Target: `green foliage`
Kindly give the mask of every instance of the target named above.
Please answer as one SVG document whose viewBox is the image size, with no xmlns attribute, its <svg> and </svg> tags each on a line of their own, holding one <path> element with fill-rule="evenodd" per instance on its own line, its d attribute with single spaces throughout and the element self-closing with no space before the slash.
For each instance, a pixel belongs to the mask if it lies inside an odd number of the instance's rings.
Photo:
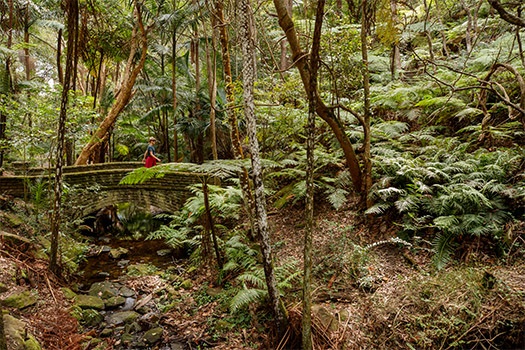
<svg viewBox="0 0 525 350">
<path fill-rule="evenodd" d="M 386 156 L 378 155 L 375 160 L 380 177 L 372 189 L 372 195 L 376 200 L 376 204 L 367 210 L 368 214 L 379 214 L 395 211 L 401 215 L 404 234 L 413 235 L 417 233 L 434 232 L 433 245 L 436 253 L 434 257 L 437 266 L 442 267 L 449 261 L 458 239 L 464 236 L 477 237 L 485 237 L 500 242 L 505 224 L 513 220 L 513 203 L 518 199 L 509 193 L 512 176 L 520 170 L 520 165 L 524 160 L 523 153 L 518 150 L 506 149 L 489 152 L 481 149 L 471 153 L 466 152 L 466 145 L 453 138 L 426 138 L 418 142 L 427 146 L 419 148 L 419 152 L 390 154 Z"/>
<path fill-rule="evenodd" d="M 237 277 L 236 280 L 241 283 L 242 288 L 232 299 L 230 305 L 230 309 L 232 312 L 236 312 L 252 304 L 262 304 L 268 299 L 268 293 L 265 280 L 264 271 L 262 267 L 253 267 Z M 287 290 L 291 289 L 294 283 L 298 283 L 303 271 L 297 269 L 297 262 L 293 261 L 274 268 L 275 275 L 277 282 L 277 288 L 282 294 Z"/>
</svg>

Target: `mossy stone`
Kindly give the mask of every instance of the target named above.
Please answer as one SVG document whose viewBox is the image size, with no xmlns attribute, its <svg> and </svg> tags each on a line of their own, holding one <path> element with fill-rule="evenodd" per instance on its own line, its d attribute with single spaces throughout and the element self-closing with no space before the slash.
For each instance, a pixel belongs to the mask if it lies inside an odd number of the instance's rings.
<svg viewBox="0 0 525 350">
<path fill-rule="evenodd" d="M 7 340 L 8 344 L 10 344 L 13 350 L 24 350 L 24 346 L 25 330 L 26 325 L 23 321 L 16 318 L 10 315 L 3 315 L 4 326 L 4 330 Z"/>
<path fill-rule="evenodd" d="M 41 346 L 36 339 L 32 335 L 28 335 L 28 338 L 24 343 L 25 350 L 42 350 Z"/>
<path fill-rule="evenodd" d="M 91 309 L 87 309 L 82 311 L 82 317 L 80 321 L 81 324 L 87 327 L 93 327 L 99 325 L 104 320 L 104 316 L 102 314 L 95 310 Z"/>
<path fill-rule="evenodd" d="M 139 316 L 138 312 L 132 311 L 123 311 L 121 312 L 117 312 L 107 317 L 106 321 L 111 325 L 120 325 L 130 323 L 135 321 Z"/>
<path fill-rule="evenodd" d="M 78 295 L 70 289 L 65 287 L 61 289 L 63 293 L 65 298 L 69 300 L 73 299 Z"/>
<path fill-rule="evenodd" d="M 117 288 L 110 282 L 104 281 L 105 282 L 100 282 L 94 283 L 92 284 L 88 293 L 89 295 L 93 296 L 97 296 L 103 299 L 109 299 L 109 298 L 117 296 L 119 293 Z"/>
<path fill-rule="evenodd" d="M 2 304 L 8 307 L 12 307 L 20 309 L 20 310 L 36 304 L 38 300 L 37 295 L 28 291 L 24 291 L 24 292 L 12 295 L 3 300 Z"/>
<path fill-rule="evenodd" d="M 115 308 L 121 305 L 124 305 L 126 301 L 126 300 L 124 297 L 120 296 L 114 296 L 116 297 L 112 297 L 105 300 L 105 304 L 106 308 Z"/>
<path fill-rule="evenodd" d="M 162 337 L 163 333 L 163 329 L 159 327 L 157 327 L 151 329 L 144 333 L 144 334 L 143 338 L 145 342 L 149 344 L 153 344 L 159 341 Z"/>
<path fill-rule="evenodd" d="M 8 289 L 8 288 L 5 284 L 0 282 L 0 293 L 3 293 L 7 291 Z"/>
<path fill-rule="evenodd" d="M 181 288 L 185 289 L 187 290 L 192 288 L 193 284 L 191 279 L 188 279 L 184 280 L 181 284 Z"/>
<path fill-rule="evenodd" d="M 104 302 L 100 297 L 89 295 L 84 295 L 80 294 L 75 297 L 75 304 L 81 308 L 82 309 L 88 309 L 103 310 L 104 308 Z"/>
</svg>

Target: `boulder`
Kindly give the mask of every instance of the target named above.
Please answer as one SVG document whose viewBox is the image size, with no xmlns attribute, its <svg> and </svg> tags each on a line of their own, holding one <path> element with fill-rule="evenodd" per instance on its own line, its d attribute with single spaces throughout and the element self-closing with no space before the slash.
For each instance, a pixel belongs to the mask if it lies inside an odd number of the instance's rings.
<svg viewBox="0 0 525 350">
<path fill-rule="evenodd" d="M 92 284 L 88 293 L 92 296 L 97 296 L 103 299 L 108 299 L 112 297 L 118 296 L 119 292 L 117 288 L 110 282 L 106 281 L 102 282 L 98 282 Z"/>
<path fill-rule="evenodd" d="M 2 302 L 2 304 L 8 307 L 12 307 L 20 309 L 20 310 L 36 304 L 38 300 L 37 295 L 29 291 L 25 291 L 21 293 L 14 294 L 6 298 Z"/>
<path fill-rule="evenodd" d="M 119 325 L 131 323 L 135 321 L 139 316 L 138 312 L 132 311 L 122 311 L 120 312 L 116 312 L 106 317 L 106 320 L 109 325 Z"/>
<path fill-rule="evenodd" d="M 149 344 L 153 344 L 159 341 L 162 337 L 163 333 L 163 329 L 159 327 L 157 327 L 151 329 L 144 333 L 144 334 L 143 338 L 145 342 Z"/>
<path fill-rule="evenodd" d="M 104 302 L 101 298 L 97 296 L 87 295 L 82 295 L 80 294 L 75 297 L 75 304 L 82 309 L 88 309 L 103 310 L 105 305 L 104 306 Z"/>
</svg>

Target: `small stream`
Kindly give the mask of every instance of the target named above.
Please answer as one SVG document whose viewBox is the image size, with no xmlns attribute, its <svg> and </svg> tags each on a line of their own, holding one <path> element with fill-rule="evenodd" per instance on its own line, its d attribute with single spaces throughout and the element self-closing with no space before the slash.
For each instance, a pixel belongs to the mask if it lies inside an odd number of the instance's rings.
<svg viewBox="0 0 525 350">
<path fill-rule="evenodd" d="M 82 284 L 89 285 L 93 283 L 108 280 L 116 280 L 120 277 L 125 274 L 129 265 L 142 264 L 147 264 L 152 265 L 161 270 L 174 265 L 177 259 L 183 258 L 181 253 L 175 251 L 171 248 L 162 240 L 133 240 L 121 239 L 113 237 L 103 237 L 96 242 L 91 248 L 87 258 L 80 266 L 82 280 Z M 128 253 L 118 258 L 114 258 L 110 256 L 110 249 L 118 249 L 122 250 L 122 248 L 128 251 Z"/>
</svg>

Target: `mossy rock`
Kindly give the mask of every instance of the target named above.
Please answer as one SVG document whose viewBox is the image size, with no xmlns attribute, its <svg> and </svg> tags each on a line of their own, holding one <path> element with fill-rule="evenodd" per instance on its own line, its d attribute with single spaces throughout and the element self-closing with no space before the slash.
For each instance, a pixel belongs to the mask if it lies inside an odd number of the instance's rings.
<svg viewBox="0 0 525 350">
<path fill-rule="evenodd" d="M 192 280 L 191 279 L 187 279 L 183 281 L 180 286 L 181 286 L 181 288 L 188 290 L 192 288 L 193 284 Z"/>
<path fill-rule="evenodd" d="M 104 281 L 105 282 L 100 282 L 94 283 L 92 284 L 88 293 L 90 295 L 99 297 L 105 300 L 114 297 L 118 295 L 119 293 L 118 289 L 110 282 Z"/>
<path fill-rule="evenodd" d="M 105 305 L 104 306 L 104 302 L 100 297 L 89 295 L 82 295 L 80 294 L 75 297 L 75 304 L 82 309 L 88 309 L 103 310 Z"/>
<path fill-rule="evenodd" d="M 120 296 L 114 296 L 116 297 L 112 297 L 105 300 L 105 305 L 107 309 L 115 308 L 124 304 L 125 304 L 126 300 L 124 297 Z"/>
<path fill-rule="evenodd" d="M 127 274 L 130 276 L 137 276 L 135 277 L 144 276 L 148 276 L 157 274 L 160 270 L 158 268 L 152 265 L 146 264 L 132 264 L 134 265 L 129 265 L 127 268 Z"/>
<path fill-rule="evenodd" d="M 0 293 L 3 293 L 7 291 L 8 289 L 8 288 L 5 284 L 0 282 Z"/>
<path fill-rule="evenodd" d="M 135 321 L 139 316 L 138 312 L 132 311 L 122 311 L 120 312 L 116 312 L 113 314 L 109 315 L 106 319 L 107 323 L 111 325 L 118 325 L 127 324 Z"/>
<path fill-rule="evenodd" d="M 25 330 L 26 326 L 25 322 L 14 317 L 10 315 L 3 315 L 4 326 L 4 330 L 6 337 L 7 342 L 11 345 L 11 349 L 16 350 L 24 350 L 25 336 Z"/>
<path fill-rule="evenodd" d="M 84 326 L 89 327 L 93 327 L 97 326 L 104 321 L 104 316 L 99 312 L 95 310 L 91 309 L 84 309 L 86 310 L 82 310 L 82 314 L 81 318 L 79 322 Z"/>
<path fill-rule="evenodd" d="M 41 346 L 37 340 L 32 335 L 28 335 L 28 338 L 24 343 L 25 350 L 42 350 Z"/>
<path fill-rule="evenodd" d="M 159 341 L 162 337 L 163 333 L 163 329 L 159 327 L 157 327 L 151 329 L 144 333 L 143 339 L 146 343 L 151 344 L 153 344 Z"/>
<path fill-rule="evenodd" d="M 30 291 L 24 291 L 24 292 L 12 295 L 3 300 L 2 304 L 8 307 L 18 308 L 20 310 L 36 304 L 38 300 L 38 296 Z"/>
<path fill-rule="evenodd" d="M 78 295 L 70 289 L 65 287 L 61 289 L 63 293 L 65 298 L 69 300 L 75 299 L 74 298 Z"/>
</svg>

